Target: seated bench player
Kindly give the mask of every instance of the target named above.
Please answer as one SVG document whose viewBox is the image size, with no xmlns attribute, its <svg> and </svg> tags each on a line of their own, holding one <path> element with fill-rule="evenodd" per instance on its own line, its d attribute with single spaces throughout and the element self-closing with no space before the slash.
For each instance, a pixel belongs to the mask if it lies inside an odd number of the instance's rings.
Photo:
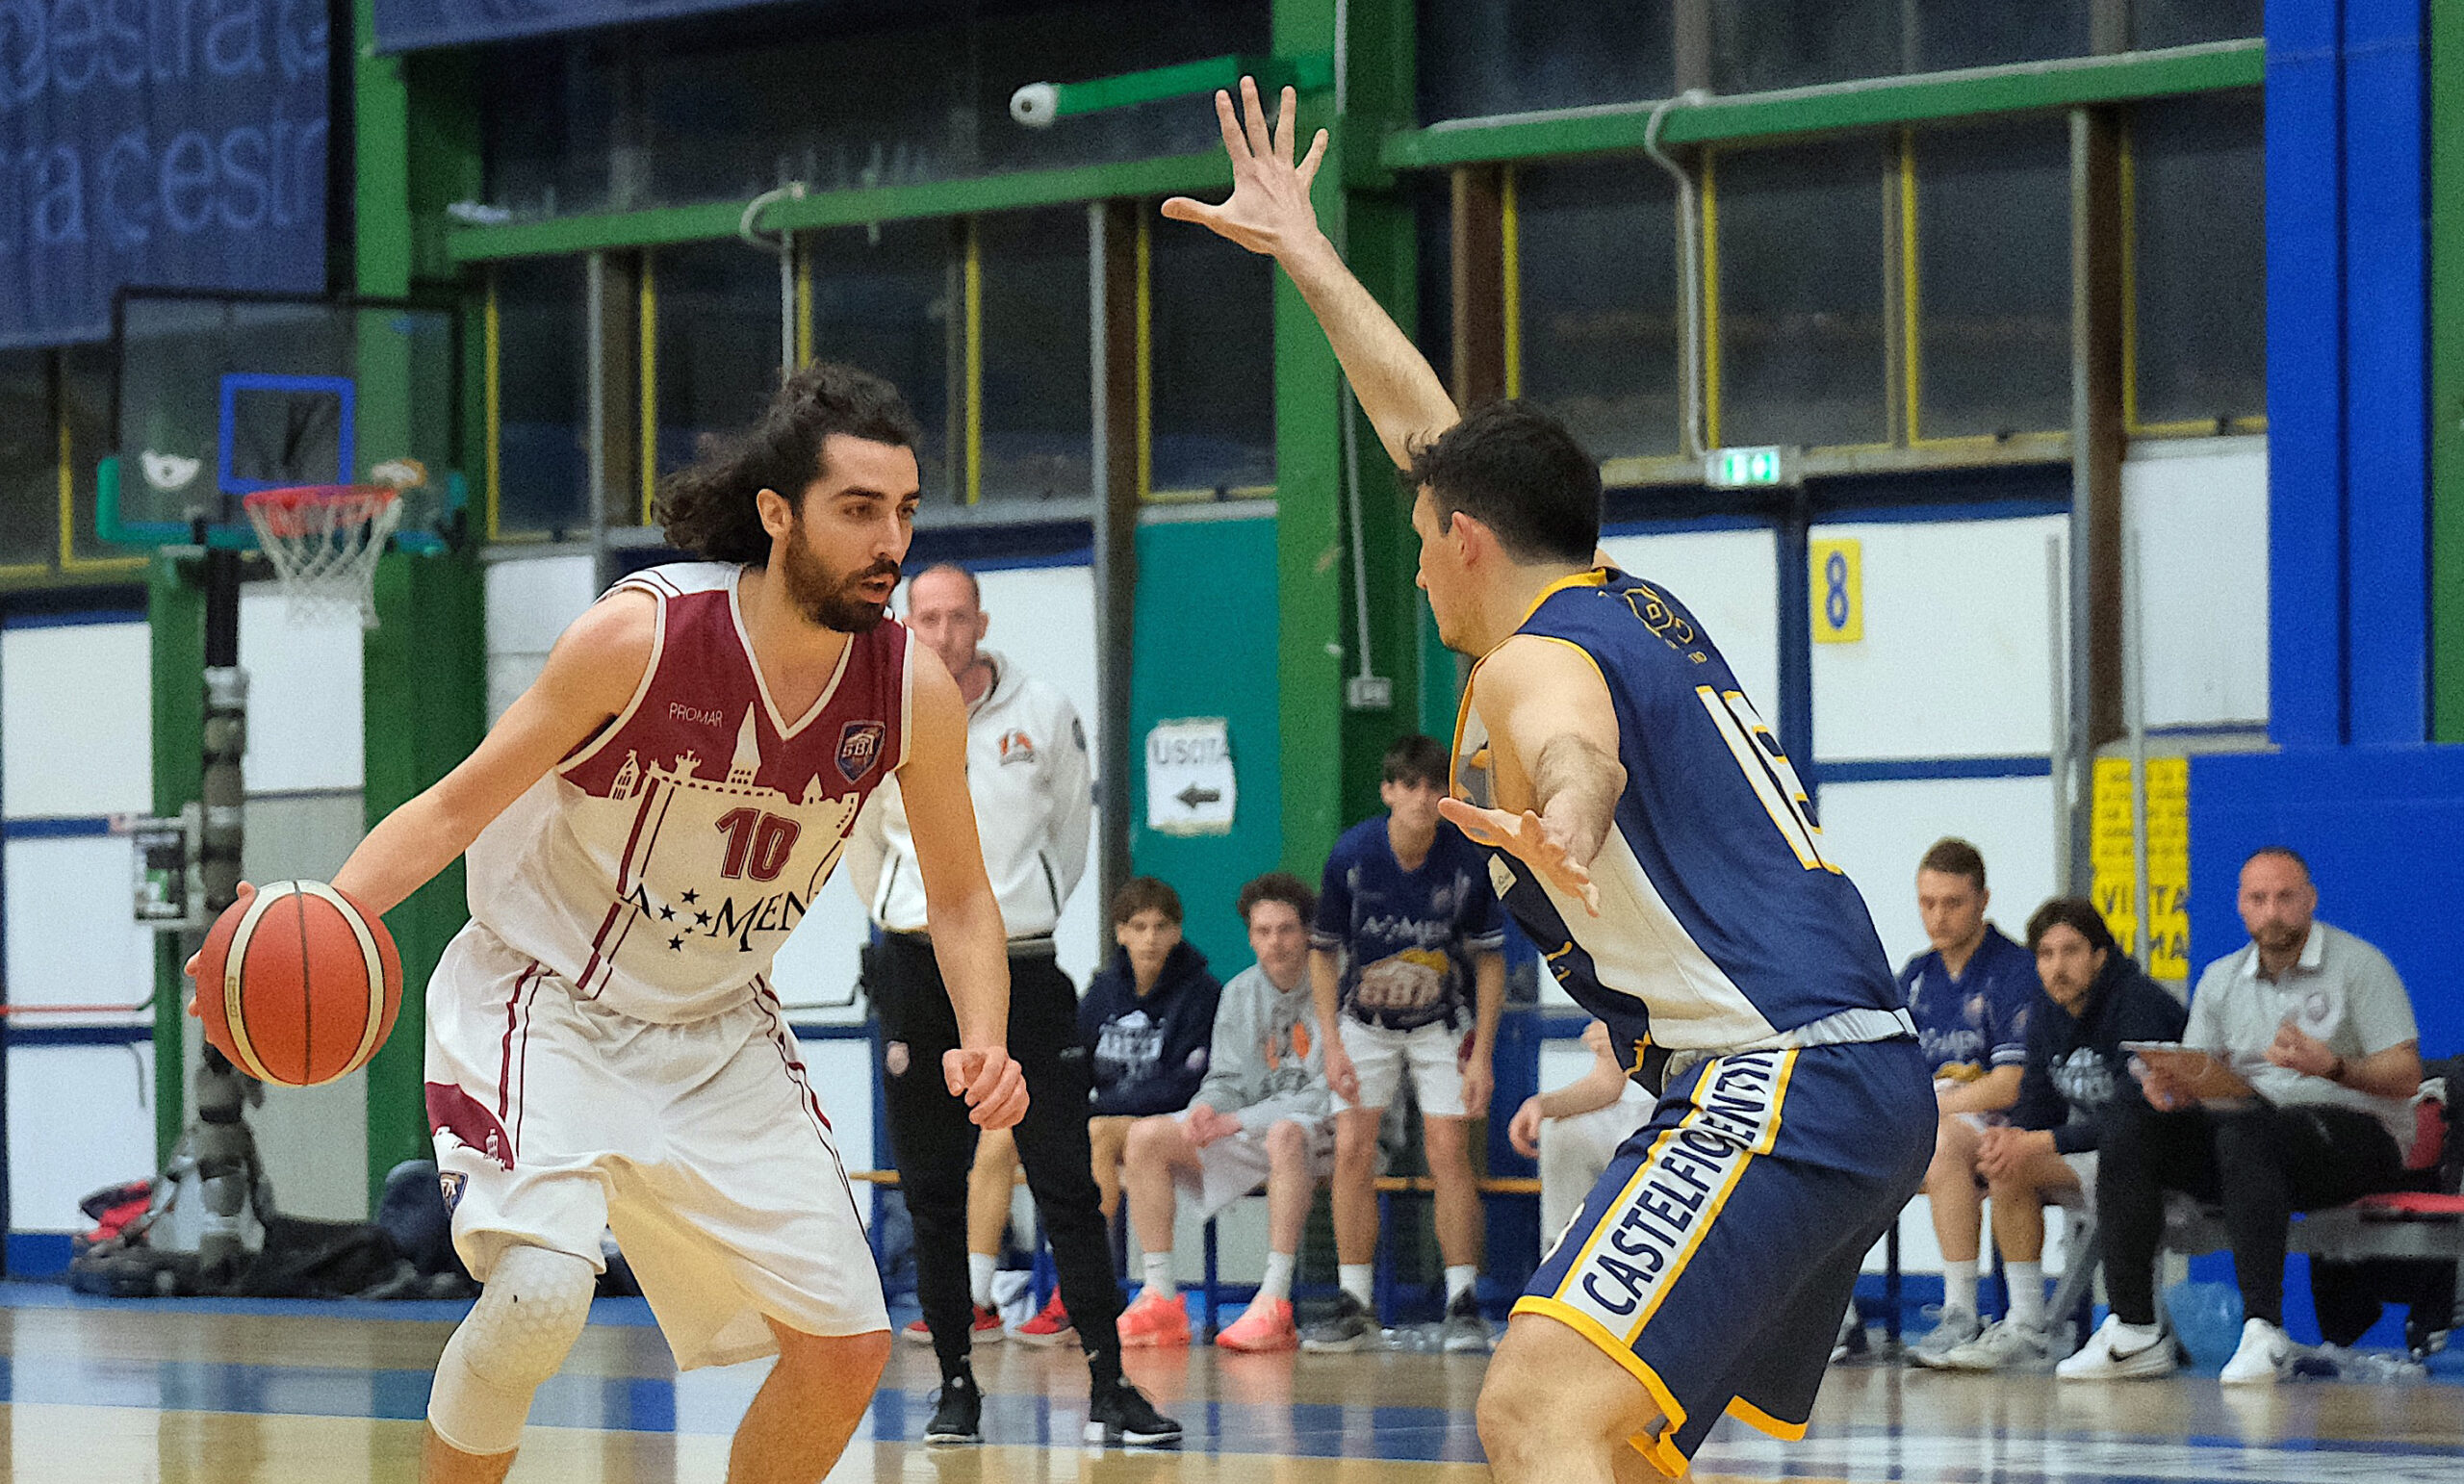
<svg viewBox="0 0 2464 1484">
<path fill-rule="evenodd" d="M 1242 1318 L 1219 1336 L 1219 1345 L 1240 1351 L 1291 1350 L 1299 1344 L 1290 1298 L 1299 1241 L 1317 1185 L 1332 1168 L 1331 1095 L 1324 1077 L 1309 978 L 1307 925 L 1316 911 L 1315 893 L 1288 873 L 1272 871 L 1244 885 L 1236 902 L 1258 961 L 1224 985 L 1217 1012 L 1208 1073 L 1185 1114 L 1143 1117 L 1129 1129 L 1123 1182 L 1143 1262 L 1145 1288 L 1122 1317 L 1125 1345 L 1187 1345 L 1191 1329 L 1172 1272 L 1176 1191 L 1202 1220 L 1266 1183 L 1270 1248 L 1257 1294 Z"/>
</svg>

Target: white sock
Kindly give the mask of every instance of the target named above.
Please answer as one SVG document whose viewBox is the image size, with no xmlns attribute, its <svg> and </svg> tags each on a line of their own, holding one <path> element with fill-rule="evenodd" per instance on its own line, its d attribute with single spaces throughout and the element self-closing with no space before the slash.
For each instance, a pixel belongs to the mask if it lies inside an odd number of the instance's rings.
<svg viewBox="0 0 2464 1484">
<path fill-rule="evenodd" d="M 2118 1327 L 2122 1334 L 2134 1340 L 2153 1340 L 2161 1336 L 2161 1327 L 2158 1323 L 2137 1324 L 2118 1321 Z"/>
<path fill-rule="evenodd" d="M 2044 1294 L 2041 1262 L 2006 1262 L 2006 1285 L 2010 1295 L 2009 1318 L 2015 1322 L 2033 1327 L 2040 1324 L 2044 1318 Z"/>
<path fill-rule="evenodd" d="M 1258 1298 L 1264 1300 L 1288 1300 L 1296 1264 L 1296 1254 L 1270 1252 L 1257 1292 Z"/>
<path fill-rule="evenodd" d="M 992 1286 L 997 1261 L 995 1256 L 969 1252 L 968 1257 L 969 1281 L 972 1303 L 981 1308 L 991 1308 Z"/>
<path fill-rule="evenodd" d="M 1339 1264 L 1338 1274 L 1341 1289 L 1358 1300 L 1364 1308 L 1374 1310 L 1373 1284 L 1373 1264 Z"/>
<path fill-rule="evenodd" d="M 1450 1306 L 1457 1299 L 1475 1291 L 1478 1270 L 1477 1265 L 1448 1266 L 1445 1269 L 1447 1299 Z"/>
<path fill-rule="evenodd" d="M 1945 1260 L 1943 1272 L 1944 1293 L 1942 1307 L 1945 1314 L 1957 1309 L 1973 1316 L 1977 1311 L 1977 1297 L 1979 1264 L 1978 1260 L 1957 1261 Z"/>
<path fill-rule="evenodd" d="M 1173 1273 L 1173 1260 L 1171 1251 L 1168 1249 L 1161 1252 L 1145 1252 L 1142 1256 L 1142 1268 L 1144 1280 L 1143 1295 L 1150 1294 L 1169 1298 L 1177 1296 L 1177 1285 Z"/>
</svg>

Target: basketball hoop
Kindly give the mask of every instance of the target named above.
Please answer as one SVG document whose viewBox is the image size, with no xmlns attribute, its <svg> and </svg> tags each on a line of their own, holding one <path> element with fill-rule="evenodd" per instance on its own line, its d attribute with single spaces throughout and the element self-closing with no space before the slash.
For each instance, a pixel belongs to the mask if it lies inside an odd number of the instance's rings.
<svg viewBox="0 0 2464 1484">
<path fill-rule="evenodd" d="M 365 629 L 378 627 L 372 590 L 377 562 L 402 513 L 398 490 L 388 484 L 287 487 L 247 494 L 243 502 L 265 551 L 273 563 L 292 622 L 305 626 L 327 625 L 353 614 Z"/>
</svg>

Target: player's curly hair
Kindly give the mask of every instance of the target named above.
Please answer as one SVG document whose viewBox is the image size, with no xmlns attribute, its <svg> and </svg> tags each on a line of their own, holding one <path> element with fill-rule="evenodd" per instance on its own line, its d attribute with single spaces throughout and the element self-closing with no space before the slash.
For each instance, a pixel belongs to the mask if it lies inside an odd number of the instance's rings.
<svg viewBox="0 0 2464 1484">
<path fill-rule="evenodd" d="M 693 463 L 665 476 L 658 485 L 655 509 L 670 546 L 706 559 L 758 565 L 766 563 L 772 540 L 761 525 L 756 496 L 768 487 L 795 501 L 823 471 L 824 441 L 834 433 L 911 448 L 921 441 L 920 427 L 897 389 L 886 379 L 845 364 L 815 362 L 787 377 L 760 418 L 746 431 L 714 441 Z"/>
<path fill-rule="evenodd" d="M 1465 513 L 1491 528 L 1510 558 L 1523 563 L 1558 562 L 1588 566 L 1597 546 L 1601 523 L 1602 484 L 1598 464 L 1560 421 L 1531 403 L 1511 398 L 1476 407 L 1435 440 L 1413 448 L 1406 478 L 1411 489 L 1431 491 L 1440 530 L 1450 529 L 1453 513 Z"/>
</svg>

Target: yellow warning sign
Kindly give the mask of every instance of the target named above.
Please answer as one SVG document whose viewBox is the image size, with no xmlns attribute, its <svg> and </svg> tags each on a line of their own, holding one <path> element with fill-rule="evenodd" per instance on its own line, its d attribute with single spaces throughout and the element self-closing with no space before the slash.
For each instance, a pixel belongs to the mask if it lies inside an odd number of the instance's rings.
<svg viewBox="0 0 2464 1484">
<path fill-rule="evenodd" d="M 2185 757 L 2148 759 L 2147 841 L 2150 931 L 2147 971 L 2157 979 L 2187 980 L 2190 970 L 2187 955 L 2189 869 L 2188 843 L 2188 765 Z M 2137 900 L 2133 836 L 2132 763 L 2129 758 L 2104 757 L 2094 764 L 2092 805 L 2091 857 L 2093 899 L 2118 942 L 2135 954 L 2138 947 Z"/>
</svg>

